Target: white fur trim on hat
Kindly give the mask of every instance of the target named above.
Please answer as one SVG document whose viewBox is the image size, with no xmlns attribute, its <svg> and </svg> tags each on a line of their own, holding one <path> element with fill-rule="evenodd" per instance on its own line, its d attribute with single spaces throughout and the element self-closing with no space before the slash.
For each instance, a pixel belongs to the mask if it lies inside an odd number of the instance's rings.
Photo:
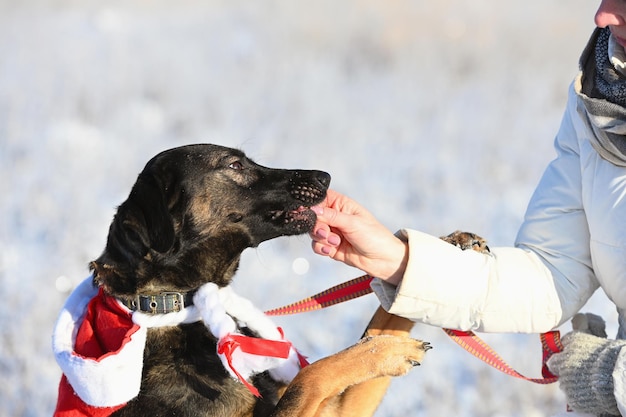
<svg viewBox="0 0 626 417">
<path fill-rule="evenodd" d="M 109 355 L 98 361 L 78 355 L 74 352 L 76 335 L 85 315 L 87 306 L 92 298 L 97 294 L 98 290 L 93 284 L 93 280 L 91 276 L 80 284 L 69 297 L 60 313 L 55 326 L 52 341 L 55 358 L 76 394 L 87 404 L 97 407 L 111 407 L 126 403 L 139 393 L 143 363 L 143 353 L 146 339 L 147 329 L 142 327 L 131 336 L 131 340 L 115 355 Z"/>
</svg>

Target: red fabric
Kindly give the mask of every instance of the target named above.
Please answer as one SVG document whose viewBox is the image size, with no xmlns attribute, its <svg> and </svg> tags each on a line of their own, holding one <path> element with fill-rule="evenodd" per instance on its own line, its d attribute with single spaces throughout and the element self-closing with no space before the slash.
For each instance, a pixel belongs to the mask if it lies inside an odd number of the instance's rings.
<svg viewBox="0 0 626 417">
<path fill-rule="evenodd" d="M 218 353 L 224 354 L 230 367 L 244 385 L 257 397 L 261 397 L 259 391 L 244 378 L 236 369 L 232 362 L 232 355 L 236 349 L 240 349 L 242 352 L 262 356 L 276 357 L 284 359 L 288 358 L 291 346 L 290 342 L 282 340 L 281 341 L 264 339 L 235 334 L 229 334 L 221 339 L 218 346 Z"/>
<path fill-rule="evenodd" d="M 262 356 L 272 357 L 288 359 L 292 346 L 291 342 L 284 340 L 272 340 L 252 337 L 236 334 L 229 334 L 220 340 L 218 347 L 218 353 L 225 355 L 230 368 L 237 376 L 240 381 L 257 397 L 261 397 L 259 391 L 251 384 L 238 372 L 233 364 L 232 357 L 236 349 L 240 349 L 242 352 Z M 300 367 L 302 368 L 308 365 L 306 358 L 296 351 L 299 361 Z M 278 327 L 280 334 L 284 337 L 283 329 Z"/>
<path fill-rule="evenodd" d="M 74 349 L 74 353 L 78 356 L 99 361 L 106 357 L 117 354 L 126 343 L 130 341 L 131 336 L 140 328 L 132 322 L 131 313 L 121 307 L 114 298 L 106 296 L 101 288 L 98 293 L 88 304 L 85 317 L 77 333 Z M 64 375 L 60 381 L 57 406 L 53 417 L 103 417 L 108 416 L 117 410 L 125 406 L 125 404 L 113 407 L 93 407 L 83 402 L 76 394 Z"/>
</svg>

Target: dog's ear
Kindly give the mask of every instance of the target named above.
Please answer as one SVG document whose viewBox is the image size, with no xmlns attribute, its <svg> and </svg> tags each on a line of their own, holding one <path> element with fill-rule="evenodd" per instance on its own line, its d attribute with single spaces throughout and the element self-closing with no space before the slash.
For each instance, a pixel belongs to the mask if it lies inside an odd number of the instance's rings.
<svg viewBox="0 0 626 417">
<path fill-rule="evenodd" d="M 123 237 L 132 241 L 138 239 L 143 246 L 161 253 L 168 251 L 174 245 L 175 233 L 173 219 L 169 211 L 164 186 L 160 185 L 154 175 L 149 173 L 141 173 L 133 187 L 128 199 L 120 206 L 114 223 L 122 229 Z M 114 238 L 119 241 L 121 235 Z M 113 229 L 109 233 L 116 233 Z"/>
<path fill-rule="evenodd" d="M 140 180 L 141 186 L 137 187 L 137 201 L 138 205 L 143 211 L 151 248 L 162 253 L 170 249 L 174 243 L 175 233 L 173 219 L 169 211 L 164 188 L 160 187 L 153 175 L 148 175 L 147 177 Z"/>
</svg>

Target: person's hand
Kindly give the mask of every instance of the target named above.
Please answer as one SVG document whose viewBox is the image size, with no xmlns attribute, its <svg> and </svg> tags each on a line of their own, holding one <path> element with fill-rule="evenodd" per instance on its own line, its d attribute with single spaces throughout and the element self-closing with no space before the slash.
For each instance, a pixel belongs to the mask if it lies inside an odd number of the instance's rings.
<svg viewBox="0 0 626 417">
<path fill-rule="evenodd" d="M 610 340 L 597 335 L 605 335 L 603 320 L 597 316 L 589 314 L 578 314 L 573 320 L 574 329 L 580 328 L 565 335 L 562 339 L 564 350 L 560 353 L 553 355 L 548 361 L 548 366 L 551 372 L 558 376 L 561 390 L 566 394 L 568 404 L 573 410 L 594 415 L 620 415 L 618 410 L 614 392 L 613 373 L 619 352 L 626 344 L 625 340 Z"/>
<path fill-rule="evenodd" d="M 373 215 L 353 200 L 330 189 L 325 200 L 322 204 L 311 208 L 317 213 L 317 222 L 311 234 L 312 242 L 312 247 L 315 253 L 331 258 L 362 270 L 371 275 L 385 280 L 392 284 L 398 284 L 404 272 L 408 255 L 407 245 L 398 238 L 378 221 Z"/>
</svg>

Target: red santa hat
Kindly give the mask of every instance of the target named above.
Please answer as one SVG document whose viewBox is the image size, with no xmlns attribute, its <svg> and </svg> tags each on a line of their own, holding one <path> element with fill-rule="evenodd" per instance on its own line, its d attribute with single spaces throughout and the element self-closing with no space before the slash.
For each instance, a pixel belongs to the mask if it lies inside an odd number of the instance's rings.
<svg viewBox="0 0 626 417">
<path fill-rule="evenodd" d="M 274 378 L 288 383 L 307 362 L 283 336 L 281 329 L 276 327 L 268 317 L 248 300 L 235 294 L 230 287 L 220 288 L 211 283 L 203 285 L 194 296 L 194 305 L 175 313 L 161 314 L 147 314 L 136 311 L 132 312 L 120 302 L 93 285 L 93 278 L 89 277 L 76 288 L 66 302 L 56 323 L 53 335 L 53 349 L 56 359 L 64 374 L 59 389 L 59 395 L 55 417 L 96 416 L 105 416 L 122 407 L 139 393 L 143 364 L 143 355 L 148 327 L 170 326 L 202 320 L 218 341 L 218 354 L 229 373 L 248 387 L 256 395 L 260 394 L 247 380 L 257 372 L 269 371 Z M 239 334 L 234 317 L 258 334 L 260 338 L 252 338 Z"/>
</svg>

